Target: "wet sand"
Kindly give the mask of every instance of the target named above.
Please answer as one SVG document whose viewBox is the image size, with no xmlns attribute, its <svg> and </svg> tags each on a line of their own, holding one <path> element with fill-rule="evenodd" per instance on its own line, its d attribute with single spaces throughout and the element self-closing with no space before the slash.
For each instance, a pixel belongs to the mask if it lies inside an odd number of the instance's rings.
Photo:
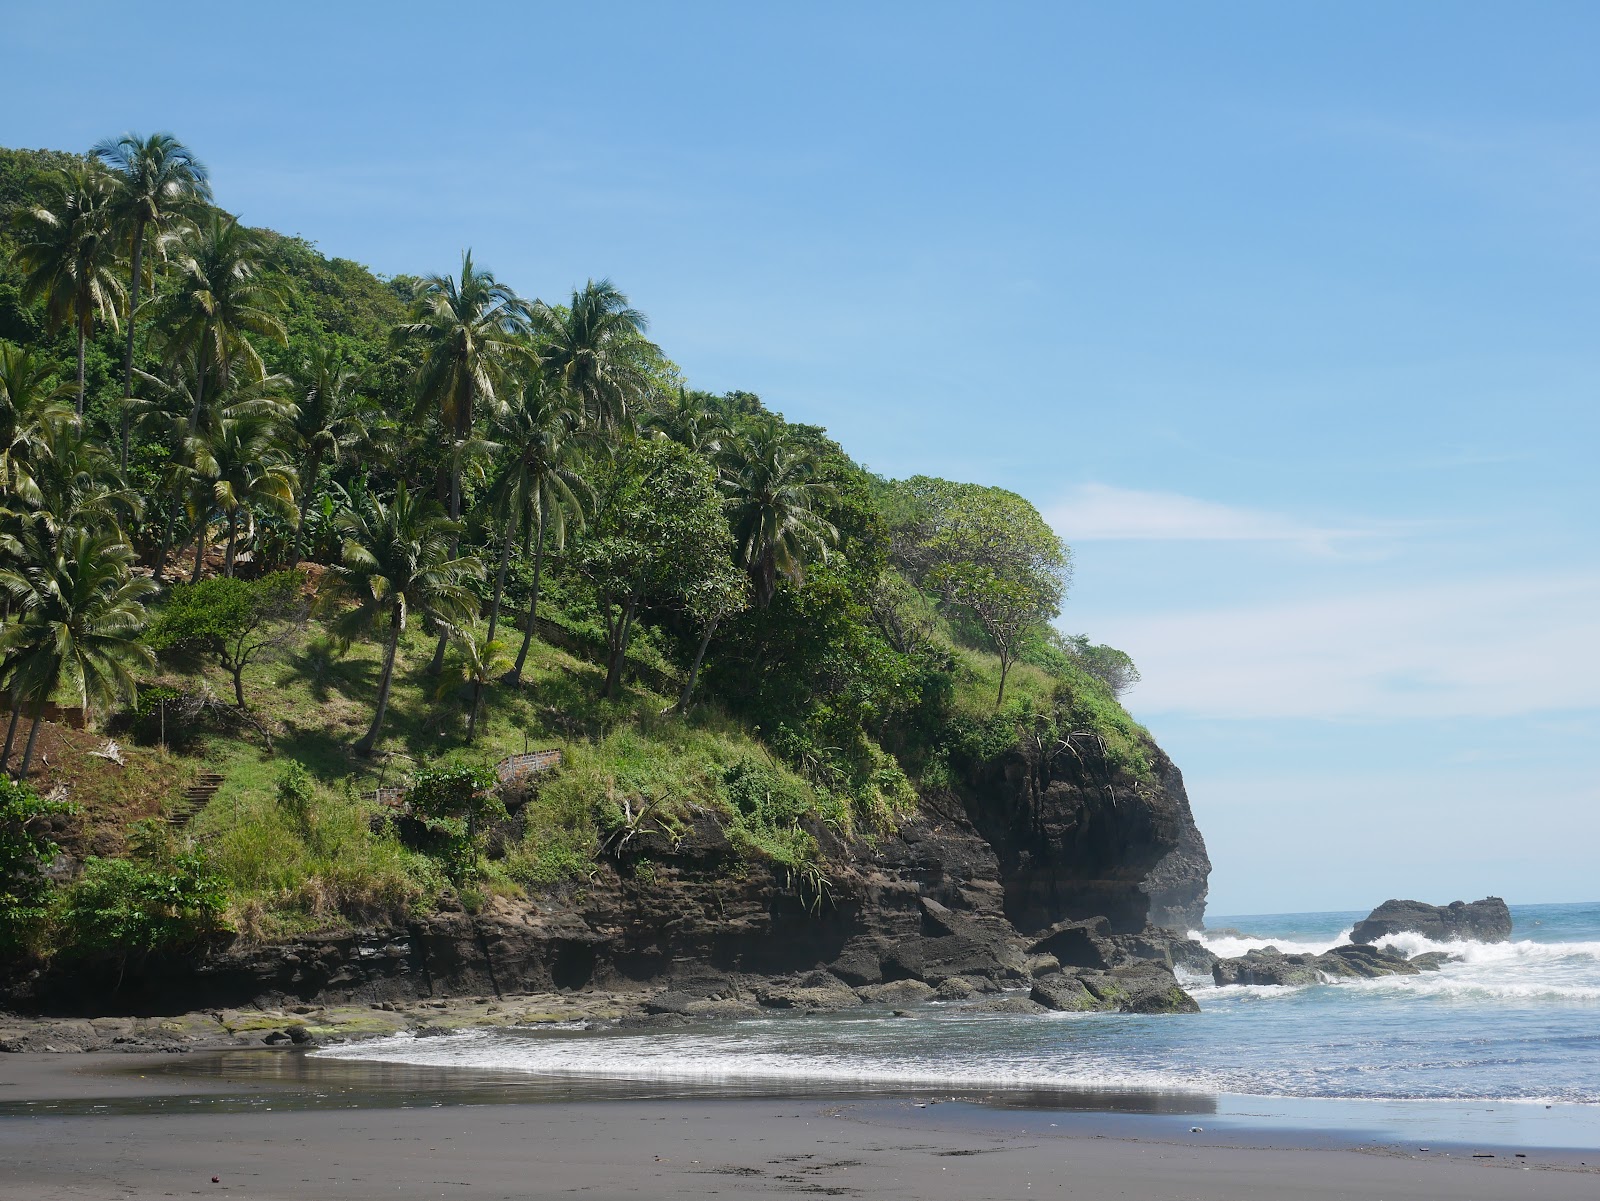
<svg viewBox="0 0 1600 1201">
<path fill-rule="evenodd" d="M 220 1196 L 275 1199 L 622 1197 L 672 1198 L 807 1195 L 934 1199 L 1052 1197 L 1099 1201 L 1285 1201 L 1582 1198 L 1600 1196 L 1600 1178 L 1586 1152 L 1529 1151 L 1526 1161 L 1499 1147 L 1495 1159 L 1470 1159 L 1470 1151 L 1333 1144 L 1311 1132 L 1192 1134 L 1178 1119 L 917 1102 L 914 1098 L 589 1100 L 507 1103 L 505 1088 L 458 1088 L 447 1103 L 411 1076 L 385 1091 L 334 1089 L 331 1076 L 308 1082 L 292 1072 L 209 1070 L 199 1077 L 171 1072 L 185 1056 L 0 1056 L 0 1200 Z M 293 1061 L 258 1058 L 270 1068 Z"/>
</svg>

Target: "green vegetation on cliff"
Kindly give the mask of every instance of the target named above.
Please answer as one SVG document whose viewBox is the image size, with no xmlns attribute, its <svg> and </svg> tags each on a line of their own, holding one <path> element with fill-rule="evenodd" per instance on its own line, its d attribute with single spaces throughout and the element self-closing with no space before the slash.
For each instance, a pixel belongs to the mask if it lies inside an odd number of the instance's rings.
<svg viewBox="0 0 1600 1201">
<path fill-rule="evenodd" d="M 593 280 L 556 303 L 527 299 L 466 255 L 457 274 L 385 279 L 302 241 L 244 227 L 213 203 L 202 165 L 172 138 L 128 138 L 88 156 L 0 150 L 0 683 L 7 713 L 0 812 L 0 951 L 132 956 L 202 942 L 223 928 L 261 937 L 401 918 L 453 893 L 472 906 L 492 896 L 580 891 L 605 865 L 645 882 L 656 867 L 637 847 L 711 814 L 726 828 L 738 867 L 783 871 L 812 904 L 826 899 L 826 842 L 889 830 L 927 792 L 954 788 L 974 766 L 1024 744 L 1090 738 L 1113 766 L 1145 772 L 1144 739 L 1116 697 L 1137 676 L 1125 655 L 1054 631 L 1071 568 L 1067 549 L 1024 498 L 995 487 L 870 475 L 818 428 L 789 422 L 751 394 L 693 391 L 616 286 Z M 559 771 L 500 789 L 492 765 L 528 749 L 560 749 Z"/>
</svg>

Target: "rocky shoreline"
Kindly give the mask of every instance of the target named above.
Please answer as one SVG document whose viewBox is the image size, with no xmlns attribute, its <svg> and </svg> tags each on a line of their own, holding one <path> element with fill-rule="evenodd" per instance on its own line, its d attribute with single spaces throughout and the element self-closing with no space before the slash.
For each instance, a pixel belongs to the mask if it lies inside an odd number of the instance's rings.
<svg viewBox="0 0 1600 1201">
<path fill-rule="evenodd" d="M 895 1008 L 932 1000 L 1031 1012 L 1048 1008 L 1153 1013 L 1194 1011 L 1172 969 L 1209 970 L 1213 957 L 1182 933 L 1202 922 L 1209 862 L 1177 769 L 1149 742 L 1153 771 L 1134 778 L 1091 750 L 1069 756 L 1026 745 L 979 764 L 950 791 L 930 796 L 892 832 L 844 840 L 818 827 L 830 874 L 822 888 L 778 867 L 754 869 L 735 855 L 722 821 L 707 811 L 682 830 L 643 829 L 588 879 L 559 893 L 528 899 L 494 898 L 478 913 L 450 904 L 403 927 L 353 930 L 272 943 L 221 945 L 201 955 L 127 963 L 50 963 L 0 981 L 0 1049 L 239 1045 L 277 1036 L 303 1041 L 520 1021 L 620 1021 L 663 1025 L 772 1010 L 825 1010 L 872 1004 Z"/>
</svg>

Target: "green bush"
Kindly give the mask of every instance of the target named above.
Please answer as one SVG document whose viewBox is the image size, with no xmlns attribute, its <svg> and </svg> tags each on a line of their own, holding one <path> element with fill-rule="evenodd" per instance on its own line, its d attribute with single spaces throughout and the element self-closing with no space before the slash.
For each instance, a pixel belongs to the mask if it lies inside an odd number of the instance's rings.
<svg viewBox="0 0 1600 1201">
<path fill-rule="evenodd" d="M 508 819 L 505 807 L 493 792 L 497 779 L 492 769 L 452 762 L 418 772 L 407 792 L 406 803 L 411 821 L 402 823 L 403 834 L 415 848 L 438 858 L 447 877 L 458 886 L 477 877 L 479 851 L 488 825 Z"/>
<path fill-rule="evenodd" d="M 57 852 L 57 846 L 36 827 L 44 820 L 76 811 L 69 803 L 40 798 L 33 786 L 0 776 L 0 953 L 12 953 L 27 947 L 39 930 L 45 916 L 51 887 L 43 868 Z"/>
<path fill-rule="evenodd" d="M 90 858 L 80 879 L 67 891 L 61 917 L 64 946 L 77 954 L 114 956 L 120 959 L 161 951 L 180 951 L 196 948 L 222 928 L 221 918 L 227 895 L 221 879 L 210 870 L 202 856 L 192 853 L 180 853 L 162 862 L 142 863 L 124 859 Z"/>
</svg>

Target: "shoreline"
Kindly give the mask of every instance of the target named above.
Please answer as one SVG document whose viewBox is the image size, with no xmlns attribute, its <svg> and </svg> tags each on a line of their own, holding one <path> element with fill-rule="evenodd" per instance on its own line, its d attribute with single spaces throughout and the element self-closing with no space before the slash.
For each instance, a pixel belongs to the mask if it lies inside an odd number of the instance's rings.
<svg viewBox="0 0 1600 1201">
<path fill-rule="evenodd" d="M 511 1074 L 371 1065 L 267 1048 L 211 1054 L 10 1055 L 0 1058 L 0 1200 L 225 1192 L 250 1198 L 525 1197 L 578 1189 L 594 1196 L 745 1196 L 768 1191 L 921 1198 L 1040 1196 L 1332 1201 L 1340 1197 L 1501 1199 L 1593 1197 L 1600 1151 L 1546 1147 L 1412 1142 L 1329 1125 L 1272 1125 L 1270 1099 L 1248 1098 L 1257 1113 L 1232 1113 L 1229 1099 L 1215 1098 L 1211 1113 L 1041 1108 L 1029 1097 L 884 1094 L 621 1099 L 577 1087 L 552 1090 Z"/>
</svg>

